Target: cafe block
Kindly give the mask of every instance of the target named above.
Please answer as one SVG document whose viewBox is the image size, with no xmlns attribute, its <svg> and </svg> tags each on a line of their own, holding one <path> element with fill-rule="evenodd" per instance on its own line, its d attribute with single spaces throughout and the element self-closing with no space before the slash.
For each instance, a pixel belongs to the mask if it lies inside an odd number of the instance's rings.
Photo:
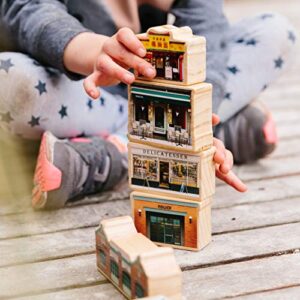
<svg viewBox="0 0 300 300">
<path fill-rule="evenodd" d="M 128 121 L 128 134 L 129 140 L 138 143 L 155 146 L 167 149 L 173 149 L 179 152 L 184 151 L 196 152 L 210 148 L 213 143 L 212 120 L 212 85 L 208 83 L 200 83 L 189 86 L 181 87 L 168 84 L 163 84 L 137 81 L 129 87 L 128 94 L 128 108 L 129 112 Z"/>
</svg>

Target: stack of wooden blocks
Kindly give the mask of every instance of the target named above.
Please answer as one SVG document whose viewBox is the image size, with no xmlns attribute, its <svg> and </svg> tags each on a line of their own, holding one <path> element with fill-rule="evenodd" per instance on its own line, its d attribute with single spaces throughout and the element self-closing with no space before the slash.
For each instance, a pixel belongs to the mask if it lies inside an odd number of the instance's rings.
<svg viewBox="0 0 300 300">
<path fill-rule="evenodd" d="M 129 179 L 132 190 L 131 199 L 134 220 L 137 230 L 159 245 L 167 245 L 177 248 L 195 250 L 199 250 L 208 244 L 211 240 L 211 208 L 212 198 L 215 192 L 215 169 L 213 161 L 214 152 L 212 126 L 212 84 L 205 83 L 206 69 L 206 43 L 204 37 L 194 36 L 189 27 L 178 28 L 168 25 L 150 28 L 145 34 L 137 35 L 147 50 L 146 59 L 156 68 L 157 76 L 154 80 L 148 81 L 136 74 L 139 80 L 130 86 L 128 98 L 129 110 L 128 126 L 129 136 Z"/>
<path fill-rule="evenodd" d="M 184 249 L 199 250 L 211 242 L 211 208 L 212 198 L 215 191 L 215 169 L 213 161 L 214 151 L 212 129 L 212 85 L 204 83 L 206 66 L 206 47 L 205 38 L 194 36 L 189 27 L 178 28 L 169 25 L 150 28 L 146 34 L 137 35 L 147 50 L 146 59 L 156 68 L 157 74 L 155 79 L 148 81 L 137 74 L 138 79 L 129 88 L 128 104 L 129 108 L 128 128 L 129 144 L 129 181 L 132 189 L 131 200 L 134 221 L 127 216 L 101 221 L 96 233 L 96 249 L 98 270 L 107 278 L 128 298 L 141 298 L 147 296 L 157 296 L 161 294 L 173 300 L 181 300 L 181 288 L 182 280 L 181 271 L 175 260 L 173 250 L 169 247 L 159 247 L 155 244 Z"/>
</svg>

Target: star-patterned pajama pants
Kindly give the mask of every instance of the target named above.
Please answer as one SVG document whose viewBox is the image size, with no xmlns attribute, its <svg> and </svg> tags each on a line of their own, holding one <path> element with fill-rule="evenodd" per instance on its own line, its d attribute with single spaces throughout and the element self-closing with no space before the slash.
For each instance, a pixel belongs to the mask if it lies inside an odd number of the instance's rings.
<svg viewBox="0 0 300 300">
<path fill-rule="evenodd" d="M 127 129 L 127 103 L 125 97 L 101 89 L 101 98 L 95 101 L 88 98 L 83 89 L 82 81 L 72 81 L 55 70 L 46 68 L 25 54 L 10 52 L 2 52 L 0 56 L 0 128 L 27 139 L 38 139 L 44 131 L 48 130 L 58 137 L 64 138 L 82 135 L 96 135 L 110 133 L 117 133 L 125 136 Z M 228 37 L 227 43 L 230 48 L 230 57 L 228 63 L 228 78 L 225 97 L 219 108 L 219 114 L 223 123 L 252 101 L 263 90 L 282 73 L 291 61 L 296 35 L 292 25 L 282 16 L 275 14 L 264 14 L 254 17 L 245 19 L 231 27 Z"/>
</svg>

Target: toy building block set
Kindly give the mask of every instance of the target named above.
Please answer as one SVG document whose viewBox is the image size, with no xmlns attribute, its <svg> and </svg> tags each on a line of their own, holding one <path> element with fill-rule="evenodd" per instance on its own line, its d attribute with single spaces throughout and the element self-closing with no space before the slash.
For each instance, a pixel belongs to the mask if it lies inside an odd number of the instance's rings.
<svg viewBox="0 0 300 300">
<path fill-rule="evenodd" d="M 214 154 L 212 124 L 212 85 L 204 82 L 206 71 L 206 43 L 204 37 L 194 36 L 190 28 L 186 27 L 179 28 L 169 25 L 150 28 L 147 33 L 137 35 L 147 50 L 145 59 L 156 68 L 157 76 L 150 81 L 137 74 L 138 80 L 128 87 L 128 102 L 129 108 L 128 125 L 129 151 L 128 156 L 129 184 L 132 189 L 131 200 L 133 221 L 130 217 L 123 217 L 102 221 L 96 232 L 97 264 L 99 270 L 107 278 L 129 299 L 163 295 L 169 299 L 181 299 L 181 274 L 170 247 L 197 251 L 208 245 L 211 240 L 211 208 L 213 196 L 215 192 L 215 168 L 213 160 Z M 156 245 L 169 247 L 157 247 Z"/>
<path fill-rule="evenodd" d="M 165 247 L 159 247 L 143 235 L 136 230 L 132 218 L 128 216 L 124 216 L 102 221 L 99 227 L 96 231 L 96 241 L 97 263 L 99 271 L 117 287 L 126 297 L 131 299 L 149 296 L 164 295 L 169 297 L 169 299 L 181 299 L 181 271 L 175 260 L 173 249 Z"/>
</svg>

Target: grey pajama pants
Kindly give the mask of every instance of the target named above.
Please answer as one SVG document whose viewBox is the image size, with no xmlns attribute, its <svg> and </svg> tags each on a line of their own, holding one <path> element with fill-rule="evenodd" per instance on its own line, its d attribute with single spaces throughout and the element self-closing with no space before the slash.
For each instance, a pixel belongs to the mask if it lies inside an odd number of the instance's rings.
<svg viewBox="0 0 300 300">
<path fill-rule="evenodd" d="M 127 103 L 125 98 L 120 95 L 101 89 L 101 98 L 95 101 L 88 98 L 84 91 L 82 81 L 72 81 L 55 70 L 42 66 L 36 61 L 24 54 L 12 52 L 2 52 L 0 56 L 0 128 L 27 139 L 39 139 L 42 133 L 48 130 L 58 137 L 64 138 L 84 135 L 119 134 L 125 136 L 127 129 Z M 223 123 L 248 104 L 273 81 L 277 78 L 292 61 L 292 54 L 296 40 L 296 34 L 291 24 L 282 16 L 271 13 L 245 19 L 232 26 L 228 36 L 228 43 L 231 53 L 227 68 L 228 78 L 225 97 L 220 106 L 218 112 Z"/>
</svg>

